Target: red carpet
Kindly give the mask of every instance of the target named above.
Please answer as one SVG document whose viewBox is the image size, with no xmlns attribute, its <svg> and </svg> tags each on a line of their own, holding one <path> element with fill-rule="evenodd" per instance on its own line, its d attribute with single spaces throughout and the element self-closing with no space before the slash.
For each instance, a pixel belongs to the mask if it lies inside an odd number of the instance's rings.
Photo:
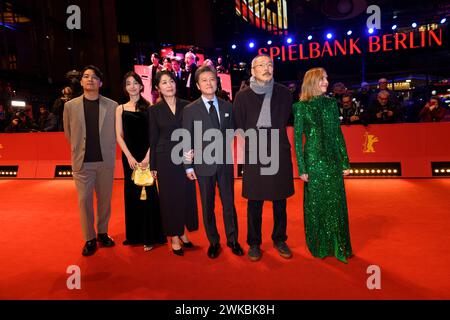
<svg viewBox="0 0 450 320">
<path fill-rule="evenodd" d="M 264 209 L 263 234 L 263 259 L 255 264 L 246 257 L 235 257 L 227 247 L 215 261 L 206 256 L 207 242 L 203 228 L 189 236 L 199 248 L 180 257 L 172 255 L 168 246 L 158 247 L 146 254 L 141 247 L 125 247 L 121 245 L 124 238 L 123 181 L 115 181 L 110 232 L 118 244 L 113 248 L 101 248 L 93 257 L 81 257 L 82 239 L 77 207 L 75 186 L 71 180 L 0 180 L 1 221 L 0 299 L 269 299 L 450 299 L 450 279 L 448 275 L 450 263 L 450 179 L 409 180 L 397 179 L 348 179 L 346 183 L 349 206 L 351 238 L 355 255 L 346 265 L 333 258 L 317 259 L 311 256 L 305 245 L 301 204 L 302 188 L 300 181 L 296 181 L 297 192 L 288 202 L 288 242 L 295 255 L 290 261 L 282 259 L 273 248 L 270 237 L 272 225 L 271 204 L 267 203 Z M 241 244 L 246 246 L 246 201 L 240 197 L 241 181 L 237 179 L 236 188 Z M 81 290 L 68 290 L 66 286 L 67 275 L 66 270 L 69 265 L 78 265 L 81 269 Z M 381 290 L 369 290 L 366 285 L 368 275 L 366 270 L 371 264 L 381 267 Z M 222 237 L 222 248 L 225 242 L 219 201 L 218 223 Z"/>
</svg>

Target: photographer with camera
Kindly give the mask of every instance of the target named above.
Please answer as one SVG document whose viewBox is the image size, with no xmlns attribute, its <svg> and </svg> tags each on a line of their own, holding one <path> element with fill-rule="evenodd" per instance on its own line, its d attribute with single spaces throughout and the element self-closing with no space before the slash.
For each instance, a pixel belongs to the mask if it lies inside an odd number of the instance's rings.
<svg viewBox="0 0 450 320">
<path fill-rule="evenodd" d="M 340 117 L 340 123 L 345 125 L 356 124 L 365 124 L 361 119 L 360 115 L 363 110 L 353 99 L 351 94 L 345 93 L 342 97 L 341 105 L 339 109 Z"/>
<path fill-rule="evenodd" d="M 421 122 L 438 122 L 442 120 L 444 118 L 446 111 L 447 110 L 440 106 L 440 99 L 436 96 L 432 96 L 426 104 L 419 114 L 419 119 L 420 117 Z"/>
<path fill-rule="evenodd" d="M 61 92 L 62 96 L 56 99 L 51 110 L 51 112 L 55 115 L 57 122 L 57 131 L 61 131 L 60 132 L 64 131 L 63 119 L 64 105 L 67 102 L 72 99 L 73 95 L 73 91 L 71 87 L 69 86 L 65 86 Z"/>
<path fill-rule="evenodd" d="M 377 99 L 372 101 L 369 105 L 369 107 L 362 118 L 368 123 L 372 124 L 379 123 L 392 123 L 396 122 L 397 108 L 389 98 L 390 95 L 388 91 L 382 90 L 377 95 Z"/>
</svg>

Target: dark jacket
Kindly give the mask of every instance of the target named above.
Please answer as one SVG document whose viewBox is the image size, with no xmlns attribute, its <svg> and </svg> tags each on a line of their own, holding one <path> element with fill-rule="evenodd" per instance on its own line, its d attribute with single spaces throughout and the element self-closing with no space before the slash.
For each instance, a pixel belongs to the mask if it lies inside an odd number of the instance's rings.
<svg viewBox="0 0 450 320">
<path fill-rule="evenodd" d="M 206 130 L 214 128 L 212 122 L 202 98 L 200 98 L 185 107 L 183 111 L 183 128 L 189 130 L 191 137 L 191 149 L 194 149 L 194 157 L 198 160 L 200 151 L 201 153 L 213 142 L 209 141 L 203 141 L 204 134 Z M 232 104 L 217 97 L 219 106 L 220 128 L 223 138 L 223 157 L 222 162 L 226 169 L 231 175 L 233 172 L 233 164 L 231 150 L 231 140 L 228 145 L 225 136 L 226 138 L 226 129 L 234 129 L 234 125 L 232 113 Z M 218 166 L 223 164 L 206 164 L 202 155 L 202 161 L 198 164 L 195 163 L 195 158 L 193 164 L 186 164 L 185 169 L 194 168 L 196 176 L 211 176 L 216 173 Z M 202 127 L 201 136 L 196 136 L 194 129 L 194 122 L 201 123 Z M 201 145 L 201 150 L 196 149 L 196 145 Z"/>
<path fill-rule="evenodd" d="M 285 86 L 275 83 L 271 101 L 271 118 L 272 128 L 268 130 L 268 137 L 272 129 L 279 129 L 278 153 L 279 164 L 277 173 L 273 175 L 262 175 L 261 169 L 270 167 L 270 165 L 263 165 L 258 157 L 256 164 L 250 163 L 251 158 L 258 154 L 258 150 L 251 148 L 247 142 L 245 148 L 245 162 L 243 166 L 243 182 L 242 193 L 243 197 L 253 200 L 279 200 L 288 198 L 294 194 L 292 157 L 291 154 L 291 145 L 288 139 L 286 127 L 292 111 L 292 94 Z M 249 86 L 239 92 L 236 96 L 233 108 L 233 112 L 235 119 L 236 128 L 246 131 L 249 129 L 256 129 L 256 126 L 262 106 L 264 95 L 257 95 Z M 258 147 L 262 132 L 258 130 Z"/>
</svg>

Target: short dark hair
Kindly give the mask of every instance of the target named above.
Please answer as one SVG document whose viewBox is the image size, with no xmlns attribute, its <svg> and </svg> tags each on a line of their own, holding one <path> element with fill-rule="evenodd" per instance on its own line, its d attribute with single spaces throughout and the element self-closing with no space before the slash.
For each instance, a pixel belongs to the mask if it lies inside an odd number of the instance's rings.
<svg viewBox="0 0 450 320">
<path fill-rule="evenodd" d="M 438 96 L 431 96 L 429 100 L 436 100 L 438 104 L 438 106 L 441 106 L 441 102 L 442 102 L 441 98 Z"/>
<path fill-rule="evenodd" d="M 167 71 L 169 70 L 163 70 L 165 71 L 157 72 L 154 79 L 153 80 L 153 84 L 157 87 L 158 87 L 161 80 L 162 76 L 166 75 L 170 77 L 170 78 L 176 82 L 176 78 L 173 72 Z"/>
<path fill-rule="evenodd" d="M 159 60 L 160 60 L 160 57 L 158 53 L 155 52 L 150 55 L 153 56 Z"/>
<path fill-rule="evenodd" d="M 83 68 L 81 72 L 81 77 L 82 77 L 86 70 L 93 70 L 96 76 L 103 82 L 103 78 L 104 78 L 103 74 L 98 67 L 97 67 L 93 65 L 88 65 Z"/>
<path fill-rule="evenodd" d="M 213 73 L 216 78 L 217 76 L 217 74 L 215 70 L 210 68 L 206 66 L 201 66 L 203 67 L 198 68 L 196 72 L 195 73 L 195 82 L 198 83 L 200 75 L 203 73 L 209 72 Z"/>
<path fill-rule="evenodd" d="M 353 98 L 351 93 L 344 93 L 342 96 L 342 100 L 344 98 L 348 98 L 352 99 Z"/>
</svg>

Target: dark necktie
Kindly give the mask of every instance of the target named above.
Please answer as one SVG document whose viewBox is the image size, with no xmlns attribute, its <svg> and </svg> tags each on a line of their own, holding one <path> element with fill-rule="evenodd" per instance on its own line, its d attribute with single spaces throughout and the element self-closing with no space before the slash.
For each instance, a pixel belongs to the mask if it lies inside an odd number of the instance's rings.
<svg viewBox="0 0 450 320">
<path fill-rule="evenodd" d="M 209 111 L 209 115 L 211 119 L 213 126 L 217 129 L 221 128 L 220 127 L 220 125 L 218 115 L 213 101 L 208 101 L 208 102 L 210 105 Z"/>
</svg>

